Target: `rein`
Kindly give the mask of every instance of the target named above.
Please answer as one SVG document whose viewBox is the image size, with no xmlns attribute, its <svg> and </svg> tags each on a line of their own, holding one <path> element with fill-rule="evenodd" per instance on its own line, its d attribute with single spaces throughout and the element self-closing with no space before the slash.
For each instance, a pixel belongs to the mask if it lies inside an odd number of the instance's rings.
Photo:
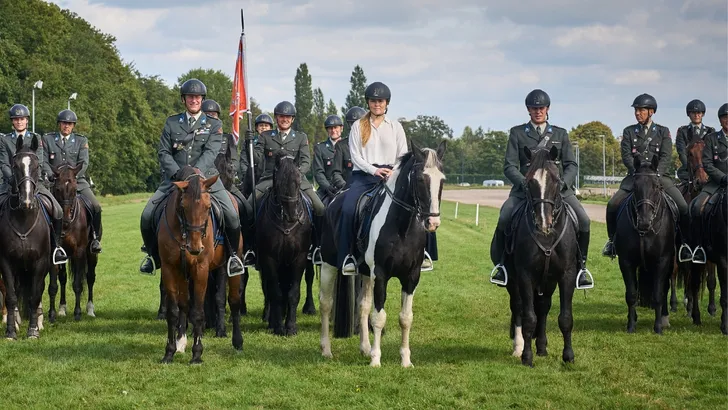
<svg viewBox="0 0 728 410">
<path fill-rule="evenodd" d="M 401 199 L 397 198 L 386 182 L 383 184 L 386 191 L 394 203 L 401 207 L 411 215 L 408 225 L 407 233 L 411 227 L 412 219 L 416 219 L 421 222 L 427 217 L 436 217 L 440 216 L 440 212 L 434 213 L 422 211 L 421 202 L 414 185 L 416 183 L 415 172 L 416 165 L 422 165 L 419 163 L 414 163 L 408 175 L 409 185 L 409 189 L 412 193 L 413 200 L 413 204 L 409 204 Z"/>
<path fill-rule="evenodd" d="M 633 212 L 629 212 L 630 222 L 637 233 L 642 237 L 649 233 L 656 235 L 662 230 L 663 224 L 661 224 L 655 229 L 654 222 L 657 216 L 661 213 L 662 209 L 661 205 L 663 204 L 664 200 L 661 188 L 659 198 L 656 203 L 649 199 L 643 199 L 636 201 L 634 195 L 630 201 L 630 204 Z M 648 226 L 646 230 L 640 230 L 637 225 L 637 219 L 636 217 L 638 208 L 643 205 L 647 205 L 652 208 L 652 212 L 651 212 Z M 634 176 L 659 176 L 657 173 L 635 173 Z"/>
<path fill-rule="evenodd" d="M 266 208 L 269 213 L 276 217 L 270 220 L 273 226 L 285 235 L 289 235 L 296 227 L 303 223 L 303 219 L 305 216 L 305 210 L 302 203 L 300 188 L 296 189 L 297 195 L 284 195 L 278 192 L 277 187 L 277 180 L 275 176 L 278 170 L 277 167 L 273 177 L 273 184 L 272 191 L 266 203 Z M 295 203 L 295 216 L 288 215 L 281 203 L 286 203 L 288 204 Z M 294 156 L 286 155 L 279 159 L 288 159 L 295 161 Z M 292 226 L 288 224 L 292 222 Z"/>
</svg>

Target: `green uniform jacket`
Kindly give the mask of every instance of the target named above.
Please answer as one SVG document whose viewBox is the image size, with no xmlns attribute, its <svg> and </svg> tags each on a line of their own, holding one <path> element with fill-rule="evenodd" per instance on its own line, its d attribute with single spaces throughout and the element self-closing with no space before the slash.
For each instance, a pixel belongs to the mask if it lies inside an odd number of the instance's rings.
<svg viewBox="0 0 728 410">
<path fill-rule="evenodd" d="M 331 180 L 332 184 L 338 189 L 342 189 L 350 178 L 353 170 L 353 165 L 349 148 L 348 137 L 346 138 L 342 138 L 336 145 L 334 151 L 334 161 Z"/>
<path fill-rule="evenodd" d="M 639 155 L 641 161 L 650 162 L 654 154 L 659 157 L 658 172 L 661 176 L 660 181 L 664 189 L 674 186 L 674 181 L 670 176 L 666 175 L 670 164 L 672 152 L 672 142 L 669 129 L 653 122 L 646 136 L 642 135 L 642 127 L 639 123 L 628 127 L 624 129 L 620 148 L 621 150 L 622 161 L 628 171 L 628 175 L 624 178 L 619 188 L 626 191 L 632 191 L 634 183 L 634 179 L 633 174 L 635 173 L 634 158 Z"/>
<path fill-rule="evenodd" d="M 162 183 L 159 189 L 166 190 L 171 187 L 171 178 L 179 169 L 187 165 L 198 168 L 207 179 L 219 173 L 214 165 L 214 160 L 220 151 L 222 143 L 222 124 L 220 120 L 209 117 L 202 113 L 192 127 L 188 126 L 185 112 L 167 117 L 160 139 L 158 155 L 162 173 Z M 211 192 L 224 188 L 220 180 L 212 187 Z"/>
<path fill-rule="evenodd" d="M 3 134 L 0 138 L 0 169 L 2 173 L 3 181 L 6 189 L 12 181 L 12 158 L 16 153 L 17 133 L 14 131 L 7 134 Z M 23 138 L 24 145 L 30 146 L 31 143 L 34 136 L 38 139 L 38 147 L 36 151 L 40 164 L 42 174 L 40 178 L 41 181 L 45 180 L 44 165 L 45 158 L 43 149 L 42 138 L 41 136 L 30 131 L 26 131 Z"/>
<path fill-rule="evenodd" d="M 261 169 L 259 182 L 272 179 L 275 167 L 275 158 L 276 152 L 282 150 L 294 157 L 301 173 L 301 190 L 311 189 L 312 185 L 304 175 L 310 170 L 311 164 L 311 158 L 308 143 L 307 135 L 300 131 L 290 130 L 286 140 L 282 141 L 278 130 L 265 131 L 261 134 L 255 147 L 256 154 L 254 158 L 261 158 L 261 163 L 258 168 Z"/>
<path fill-rule="evenodd" d="M 334 167 L 334 159 L 335 145 L 329 138 L 325 141 L 319 142 L 314 147 L 314 153 L 313 172 L 314 178 L 319 187 L 323 189 L 327 189 L 333 183 L 332 179 L 332 175 Z"/>
<path fill-rule="evenodd" d="M 679 127 L 676 136 L 675 146 L 677 151 L 681 166 L 677 171 L 678 178 L 682 180 L 687 180 L 689 175 L 688 171 L 687 148 L 690 144 L 698 140 L 703 139 L 709 134 L 715 132 L 714 128 L 701 124 L 697 130 L 692 124 Z"/>
<path fill-rule="evenodd" d="M 45 155 L 43 161 L 43 169 L 46 175 L 53 175 L 52 168 L 57 168 L 63 165 L 74 167 L 79 163 L 83 164 L 81 169 L 77 175 L 77 190 L 80 191 L 90 187 L 86 177 L 86 171 L 89 165 L 89 147 L 87 137 L 72 132 L 68 137 L 67 141 L 64 146 L 60 133 L 55 132 L 45 134 L 42 141 Z"/>
<path fill-rule="evenodd" d="M 720 182 L 728 172 L 728 139 L 722 130 L 705 136 L 706 145 L 703 151 L 702 161 L 705 172 L 708 174 L 709 180 L 702 190 L 710 194 L 714 194 L 720 187 Z"/>
<path fill-rule="evenodd" d="M 504 169 L 505 176 L 513 185 L 509 196 L 525 198 L 522 185 L 529 166 L 529 161 L 522 148 L 527 147 L 532 150 L 536 150 L 541 145 L 548 149 L 553 146 L 558 149 L 557 163 L 561 177 L 564 183 L 561 193 L 563 197 L 574 195 L 572 187 L 575 183 L 577 172 L 577 166 L 572 147 L 565 129 L 547 123 L 543 135 L 539 136 L 536 131 L 530 123 L 527 123 L 511 128 L 505 156 Z"/>
<path fill-rule="evenodd" d="M 249 166 L 249 162 L 248 143 L 244 140 L 241 141 L 242 146 L 240 154 L 238 173 L 239 179 L 241 183 L 245 183 L 245 178 L 248 178 L 247 174 Z M 255 150 L 255 146 L 260 138 L 256 135 L 253 140 L 253 156 L 254 164 L 253 168 L 255 171 L 255 177 L 254 186 L 260 178 L 260 172 L 261 170 L 260 165 L 262 161 L 262 154 Z"/>
</svg>

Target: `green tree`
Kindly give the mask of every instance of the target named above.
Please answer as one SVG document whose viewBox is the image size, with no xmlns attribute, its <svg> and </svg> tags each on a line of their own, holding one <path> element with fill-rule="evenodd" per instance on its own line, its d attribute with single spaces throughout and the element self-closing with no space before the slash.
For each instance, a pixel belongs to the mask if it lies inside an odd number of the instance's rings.
<svg viewBox="0 0 728 410">
<path fill-rule="evenodd" d="M 334 99 L 330 99 L 327 105 L 326 110 L 326 116 L 333 115 L 339 115 L 337 107 L 333 100 Z M 345 120 L 343 115 L 342 117 L 341 115 L 342 121 L 344 121 Z"/>
<path fill-rule="evenodd" d="M 618 140 L 614 138 L 612 131 L 608 126 L 598 121 L 593 121 L 588 123 L 579 125 L 569 131 L 569 138 L 575 151 L 574 154 L 577 155 L 577 145 L 578 151 L 580 185 L 583 183 L 584 176 L 589 175 L 601 176 L 605 171 L 608 176 L 612 176 L 612 158 L 614 158 L 614 176 L 622 176 L 626 174 L 626 169 L 621 161 L 620 144 Z"/>
<path fill-rule="evenodd" d="M 342 118 L 344 118 L 347 111 L 354 106 L 358 106 L 368 111 L 368 108 L 364 94 L 367 84 L 367 79 L 362 68 L 357 64 L 351 74 L 350 81 L 351 87 L 345 101 L 345 105 L 341 108 L 342 114 Z M 349 126 L 345 121 L 344 126 L 343 135 L 348 135 L 349 131 Z"/>
<path fill-rule="evenodd" d="M 313 92 L 313 112 L 312 119 L 314 127 L 314 142 L 322 141 L 326 138 L 327 134 L 324 126 L 324 122 L 326 117 L 326 105 L 324 96 L 322 91 L 320 88 L 316 88 Z"/>
<path fill-rule="evenodd" d="M 308 135 L 309 141 L 309 145 L 312 146 L 314 142 L 315 128 L 312 114 L 314 99 L 312 88 L 312 81 L 306 63 L 301 63 L 297 70 L 295 78 L 295 98 L 296 118 L 293 126 L 295 130 L 303 131 Z"/>
<path fill-rule="evenodd" d="M 453 131 L 443 120 L 436 116 L 429 116 L 419 115 L 413 120 L 399 119 L 404 129 L 406 136 L 414 142 L 421 148 L 436 148 L 443 138 L 453 139 Z"/>
</svg>

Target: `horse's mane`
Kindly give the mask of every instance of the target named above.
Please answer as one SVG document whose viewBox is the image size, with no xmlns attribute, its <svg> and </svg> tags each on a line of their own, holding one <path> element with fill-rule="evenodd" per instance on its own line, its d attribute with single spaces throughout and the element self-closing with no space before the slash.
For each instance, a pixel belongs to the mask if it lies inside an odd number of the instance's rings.
<svg viewBox="0 0 728 410">
<path fill-rule="evenodd" d="M 283 181 L 298 180 L 299 178 L 299 172 L 298 167 L 292 157 L 291 157 L 284 151 L 279 151 L 276 155 L 275 159 L 276 167 L 276 173 Z M 288 156 L 291 160 L 289 161 L 284 161 Z"/>
<path fill-rule="evenodd" d="M 558 172 L 555 166 L 551 165 L 550 151 L 545 148 L 540 148 L 532 154 L 530 161 L 530 165 L 527 172 L 525 176 L 527 180 L 533 179 L 535 172 L 540 169 L 544 169 L 552 175 L 558 178 Z"/>
<path fill-rule="evenodd" d="M 200 178 L 190 178 L 191 176 L 196 175 L 200 175 L 199 171 L 195 168 L 190 166 L 185 166 L 183 169 L 182 176 L 183 180 L 187 180 L 189 183 L 186 191 L 192 195 L 192 200 L 200 200 L 202 191 L 202 186 Z"/>
</svg>

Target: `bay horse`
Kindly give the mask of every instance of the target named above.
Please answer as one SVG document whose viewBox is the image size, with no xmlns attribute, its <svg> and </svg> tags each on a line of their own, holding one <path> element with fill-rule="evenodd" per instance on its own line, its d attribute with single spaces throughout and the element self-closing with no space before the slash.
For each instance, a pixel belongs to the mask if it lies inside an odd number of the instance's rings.
<svg viewBox="0 0 728 410">
<path fill-rule="evenodd" d="M 562 198 L 560 176 L 556 162 L 559 150 L 553 145 L 550 149 L 540 148 L 534 151 L 524 146 L 524 153 L 530 163 L 525 178 L 525 199 L 516 210 L 511 223 L 510 244 L 505 261 L 507 270 L 514 272 L 514 280 L 508 280 L 506 287 L 510 297 L 511 320 L 510 335 L 513 342 L 513 356 L 520 357 L 523 365 L 533 367 L 532 339 L 536 338 L 536 355 L 547 356 L 546 324 L 554 292 L 559 287 L 560 307 L 558 322 L 564 341 L 562 361 L 574 363 L 572 340 L 573 321 L 572 304 L 578 268 L 578 250 L 576 226 L 567 203 Z"/>
<path fill-rule="evenodd" d="M 720 188 L 718 192 L 706 202 L 710 205 L 703 204 L 702 220 L 703 224 L 707 228 L 703 235 L 703 242 L 708 244 L 706 251 L 708 259 L 716 264 L 718 280 L 720 284 L 721 293 L 720 297 L 721 315 L 721 331 L 724 335 L 728 335 L 728 233 L 726 228 L 728 225 L 728 195 L 725 188 Z"/>
<path fill-rule="evenodd" d="M 260 200 L 256 229 L 257 259 L 260 270 L 268 312 L 268 327 L 277 335 L 291 336 L 297 334 L 296 312 L 300 299 L 300 285 L 307 262 L 307 256 L 311 245 L 312 215 L 312 207 L 308 203 L 300 189 L 302 177 L 294 158 L 284 152 L 280 152 L 275 155 L 275 167 L 272 188 Z M 285 329 L 282 323 L 285 315 Z"/>
<path fill-rule="evenodd" d="M 187 321 L 188 315 L 193 326 L 193 340 L 191 364 L 202 363 L 201 355 L 203 351 L 202 338 L 204 327 L 204 301 L 208 284 L 209 270 L 224 269 L 225 255 L 224 246 L 216 246 L 211 211 L 211 196 L 208 190 L 219 179 L 218 175 L 205 179 L 198 169 L 188 166 L 183 169 L 182 181 L 173 182 L 174 186 L 164 205 L 160 229 L 157 235 L 161 263 L 162 281 L 165 291 L 167 326 L 167 342 L 162 363 L 171 363 L 176 352 L 184 352 L 187 342 Z M 233 326 L 232 344 L 235 349 L 242 350 L 243 340 L 240 324 L 240 275 L 228 278 L 229 290 L 228 294 Z M 238 252 L 242 250 L 241 240 Z"/>
<path fill-rule="evenodd" d="M 716 314 L 715 295 L 716 285 L 715 264 L 709 261 L 705 263 L 700 263 L 693 261 L 682 263 L 677 263 L 678 282 L 684 282 L 685 292 L 685 306 L 688 314 L 692 319 L 694 324 L 701 324 L 700 311 L 698 302 L 706 281 L 709 292 L 708 312 L 712 316 Z M 687 147 L 688 172 L 689 180 L 679 186 L 684 198 L 689 205 L 700 192 L 701 187 L 707 183 L 708 177 L 702 163 L 702 153 L 705 146 L 704 140 L 698 140 Z M 701 221 L 691 219 L 691 229 L 690 238 L 694 256 L 700 244 Z M 671 308 L 673 308 L 673 301 L 676 305 L 674 291 L 674 278 L 671 284 Z"/>
<path fill-rule="evenodd" d="M 436 150 L 426 148 L 421 150 L 413 141 L 411 150 L 399 158 L 386 182 L 380 183 L 376 194 L 372 197 L 373 205 L 371 226 L 365 239 L 363 262 L 359 266 L 362 284 L 359 314 L 360 353 L 370 358 L 370 367 L 381 367 L 381 338 L 387 315 L 384 309 L 389 279 L 397 278 L 401 286 L 401 306 L 399 321 L 402 333 L 400 352 L 402 367 L 412 367 L 409 336 L 413 320 L 413 296 L 420 279 L 427 233 L 436 231 L 440 223 L 440 204 L 444 177 L 442 160 L 447 145 L 446 141 L 442 141 Z M 328 358 L 332 357 L 329 335 L 329 322 L 334 300 L 337 278 L 343 276 L 337 265 L 338 222 L 341 214 L 341 196 L 337 196 L 328 206 L 323 224 L 321 282 L 319 299 L 321 316 L 321 333 L 320 344 L 322 355 Z M 337 303 L 336 320 L 352 321 L 353 309 L 347 308 L 347 303 Z M 374 336 L 373 346 L 369 337 L 369 318 L 370 312 Z M 337 298 L 350 293 L 339 286 Z"/>
<path fill-rule="evenodd" d="M 62 244 L 69 258 L 71 274 L 75 296 L 74 320 L 81 320 L 81 308 L 80 303 L 85 282 L 88 289 L 88 294 L 86 310 L 88 316 L 95 317 L 93 298 L 93 293 L 96 276 L 96 268 L 98 261 L 98 255 L 91 252 L 89 248 L 91 231 L 91 224 L 83 201 L 77 192 L 77 182 L 76 177 L 84 165 L 80 163 L 73 167 L 65 165 L 52 169 L 55 177 L 52 189 L 52 193 L 63 209 Z M 53 265 L 50 272 L 49 293 L 50 298 L 49 321 L 54 324 L 57 316 L 66 316 L 66 286 L 67 280 L 66 265 Z M 58 292 L 58 279 L 60 279 L 61 291 L 59 311 L 55 309 L 55 299 Z"/>
<path fill-rule="evenodd" d="M 0 208 L 0 250 L 0 270 L 6 289 L 5 304 L 8 312 L 13 312 L 18 308 L 23 315 L 29 314 L 29 321 L 27 334 L 28 338 L 39 338 L 43 323 L 39 318 L 39 308 L 45 286 L 45 278 L 51 267 L 50 225 L 45 220 L 46 214 L 38 194 L 38 186 L 40 174 L 40 161 L 36 154 L 39 144 L 38 138 L 34 136 L 29 146 L 24 145 L 23 138 L 18 138 L 16 145 L 16 153 L 11 160 L 13 179 L 9 183 L 12 189 L 7 199 Z M 7 319 L 6 338 L 13 340 L 17 339 L 16 321 Z"/>
<path fill-rule="evenodd" d="M 661 335 L 664 327 L 669 327 L 667 296 L 669 282 L 675 259 L 675 224 L 677 216 L 670 205 L 670 200 L 660 183 L 657 168 L 659 157 L 653 154 L 651 162 L 642 162 L 639 157 L 635 157 L 634 189 L 618 214 L 615 245 L 625 286 L 625 297 L 628 308 L 627 333 L 635 333 L 637 317 L 636 307 L 638 302 L 643 306 L 651 306 L 655 311 L 654 332 Z"/>
</svg>

